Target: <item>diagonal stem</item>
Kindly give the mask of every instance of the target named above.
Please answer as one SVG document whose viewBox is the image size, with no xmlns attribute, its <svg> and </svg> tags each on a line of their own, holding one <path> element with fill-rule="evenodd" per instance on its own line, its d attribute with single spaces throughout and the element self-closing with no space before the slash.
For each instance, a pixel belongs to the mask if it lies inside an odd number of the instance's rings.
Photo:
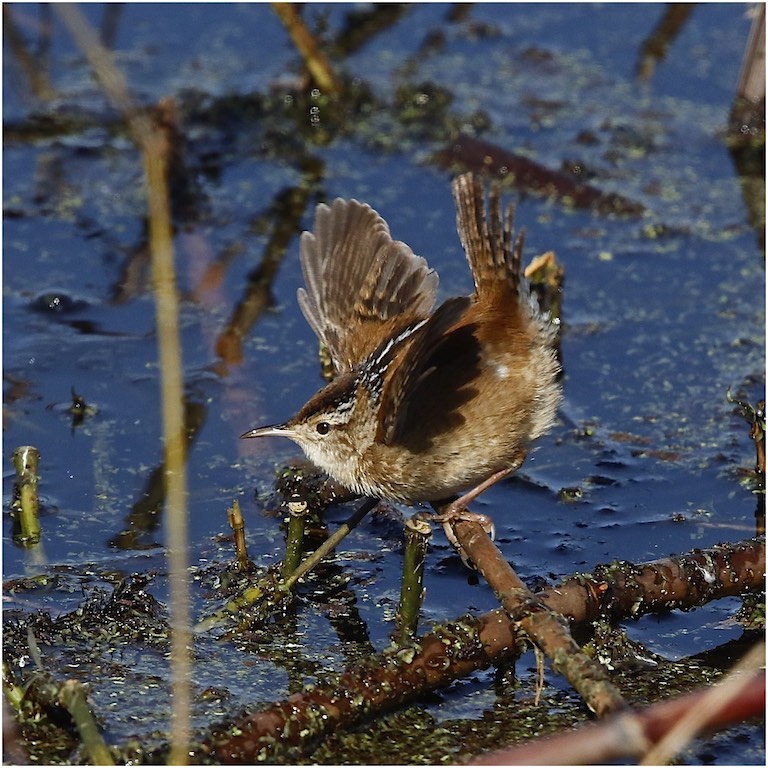
<svg viewBox="0 0 768 768">
<path fill-rule="evenodd" d="M 332 552 L 335 548 L 362 520 L 379 502 L 379 499 L 366 498 L 354 514 L 343 523 L 339 527 L 323 544 L 303 561 L 290 577 L 280 583 L 280 589 L 288 591 L 304 576 L 315 567 L 325 557 Z"/>
</svg>

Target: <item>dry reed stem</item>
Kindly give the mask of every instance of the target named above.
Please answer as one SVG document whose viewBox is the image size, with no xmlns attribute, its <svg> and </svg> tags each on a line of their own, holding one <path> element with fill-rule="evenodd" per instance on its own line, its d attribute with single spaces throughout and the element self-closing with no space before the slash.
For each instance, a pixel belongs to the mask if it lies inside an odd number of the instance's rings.
<svg viewBox="0 0 768 768">
<path fill-rule="evenodd" d="M 737 97 L 745 99 L 751 102 L 757 102 L 761 99 L 765 100 L 766 86 L 765 37 L 765 4 L 754 4 L 753 9 L 753 18 L 749 37 L 744 52 L 737 90 Z"/>
<path fill-rule="evenodd" d="M 287 30 L 294 44 L 302 57 L 313 80 L 322 91 L 329 95 L 337 94 L 340 90 L 339 83 L 327 58 L 319 46 L 296 9 L 296 4 L 284 2 L 273 2 L 271 6 Z"/>
<path fill-rule="evenodd" d="M 63 3 L 54 7 L 77 44 L 85 54 L 94 73 L 112 104 L 127 120 L 132 136 L 142 153 L 148 200 L 148 212 L 153 281 L 155 293 L 161 388 L 163 434 L 164 438 L 170 596 L 172 697 L 170 762 L 178 764 L 187 763 L 191 732 L 190 723 L 190 650 L 191 638 L 187 554 L 186 459 L 181 356 L 178 325 L 178 302 L 174 266 L 173 237 L 169 201 L 167 160 L 169 152 L 165 136 L 137 106 L 130 94 L 124 77 L 114 64 L 110 53 L 101 45 L 95 32 L 74 4 Z"/>
<path fill-rule="evenodd" d="M 752 675 L 764 665 L 765 655 L 765 643 L 758 643 L 732 668 L 724 679 L 706 690 L 696 706 L 690 708 L 644 756 L 640 763 L 642 765 L 668 764 L 678 754 L 711 722 L 717 719 L 718 714 L 727 710 L 737 698 L 741 696 L 752 679 Z"/>
</svg>

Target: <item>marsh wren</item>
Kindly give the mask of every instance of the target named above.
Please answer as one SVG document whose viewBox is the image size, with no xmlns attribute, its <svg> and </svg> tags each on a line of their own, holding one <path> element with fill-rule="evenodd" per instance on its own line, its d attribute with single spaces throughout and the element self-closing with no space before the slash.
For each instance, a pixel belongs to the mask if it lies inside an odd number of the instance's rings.
<svg viewBox="0 0 768 768">
<path fill-rule="evenodd" d="M 552 426 L 561 397 L 560 370 L 555 351 L 556 328 L 539 308 L 521 271 L 522 234 L 513 238 L 513 207 L 502 214 L 498 185 L 490 187 L 487 216 L 482 182 L 469 173 L 452 181 L 458 231 L 476 286 L 472 296 L 449 298 L 432 313 L 439 276 L 404 243 L 392 239 L 387 223 L 368 204 L 340 199 L 316 207 L 314 230 L 300 236 L 300 258 L 306 286 L 297 292 L 303 314 L 334 362 L 336 377 L 284 424 L 253 429 L 241 437 L 285 436 L 297 443 L 313 463 L 351 490 L 361 495 L 409 504 L 447 501 L 464 491 L 440 516 L 443 523 L 465 515 L 465 505 L 488 487 L 521 466 L 532 441 Z"/>
</svg>

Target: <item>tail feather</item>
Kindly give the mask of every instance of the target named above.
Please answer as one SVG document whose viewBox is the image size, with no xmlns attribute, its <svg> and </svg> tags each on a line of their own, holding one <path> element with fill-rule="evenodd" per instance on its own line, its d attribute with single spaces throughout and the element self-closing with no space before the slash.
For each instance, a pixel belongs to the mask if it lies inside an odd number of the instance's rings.
<svg viewBox="0 0 768 768">
<path fill-rule="evenodd" d="M 489 190 L 487 215 L 482 181 L 470 172 L 455 178 L 451 186 L 457 213 L 457 229 L 469 263 L 478 296 L 486 296 L 490 292 L 506 287 L 517 293 L 521 287 L 521 257 L 525 237 L 522 232 L 513 237 L 514 206 L 510 204 L 503 216 L 501 210 L 500 192 L 498 184 L 493 184 Z"/>
</svg>

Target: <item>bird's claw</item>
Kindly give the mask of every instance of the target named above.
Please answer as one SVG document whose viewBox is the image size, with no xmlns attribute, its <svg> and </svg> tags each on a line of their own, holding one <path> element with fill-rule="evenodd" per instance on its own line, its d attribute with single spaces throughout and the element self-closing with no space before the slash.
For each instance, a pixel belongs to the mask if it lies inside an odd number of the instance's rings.
<svg viewBox="0 0 768 768">
<path fill-rule="evenodd" d="M 423 510 L 418 512 L 413 516 L 419 519 L 441 524 L 448 540 L 457 551 L 465 565 L 471 569 L 476 570 L 470 558 L 459 542 L 453 530 L 453 525 L 460 521 L 474 522 L 480 525 L 491 540 L 495 540 L 495 526 L 491 517 L 481 513 L 473 513 L 462 507 L 454 508 L 450 505 L 441 512 L 430 512 Z"/>
</svg>

